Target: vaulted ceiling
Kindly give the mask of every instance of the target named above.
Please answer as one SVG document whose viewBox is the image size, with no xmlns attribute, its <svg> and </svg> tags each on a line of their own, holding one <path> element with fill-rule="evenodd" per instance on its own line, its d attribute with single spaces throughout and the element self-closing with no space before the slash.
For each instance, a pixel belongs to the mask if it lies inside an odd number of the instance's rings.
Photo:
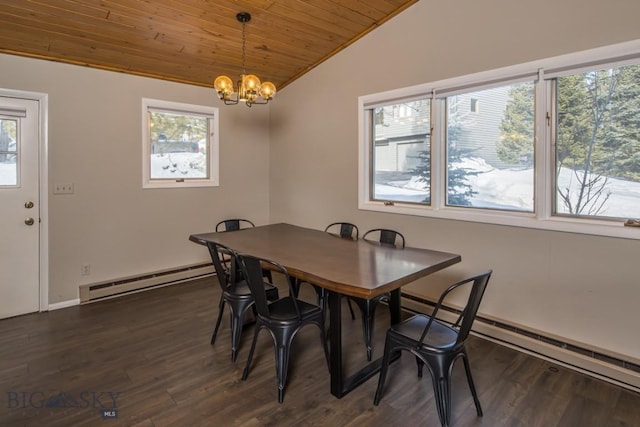
<svg viewBox="0 0 640 427">
<path fill-rule="evenodd" d="M 0 52 L 68 63 L 204 86 L 212 86 L 216 75 L 225 74 L 235 79 L 242 71 L 242 25 L 236 18 L 237 12 L 249 12 L 253 18 L 246 25 L 246 71 L 273 82 L 282 88 L 411 5 L 417 0 L 197 0 L 3 0 L 0 4 Z"/>
</svg>

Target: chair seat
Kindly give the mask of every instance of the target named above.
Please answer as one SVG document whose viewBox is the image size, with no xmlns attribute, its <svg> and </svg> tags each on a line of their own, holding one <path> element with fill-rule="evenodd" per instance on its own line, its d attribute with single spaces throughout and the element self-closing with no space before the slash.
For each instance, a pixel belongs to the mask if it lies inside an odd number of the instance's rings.
<svg viewBox="0 0 640 427">
<path fill-rule="evenodd" d="M 434 319 L 432 324 L 424 340 L 422 351 L 431 350 L 435 352 L 447 350 L 451 350 L 455 346 L 458 336 L 458 331 L 446 324 Z M 418 342 L 430 318 L 425 315 L 417 314 L 406 320 L 391 326 L 389 333 L 393 334 L 396 339 L 398 335 L 413 342 Z"/>
<path fill-rule="evenodd" d="M 268 306 L 271 320 L 284 322 L 289 321 L 298 321 L 298 319 L 294 305 L 294 297 L 288 296 L 290 297 L 285 297 L 269 304 Z M 318 312 L 321 312 L 321 308 L 317 305 L 311 304 L 301 300 L 297 300 L 298 310 L 299 308 L 300 317 L 303 319 L 317 315 Z"/>
</svg>

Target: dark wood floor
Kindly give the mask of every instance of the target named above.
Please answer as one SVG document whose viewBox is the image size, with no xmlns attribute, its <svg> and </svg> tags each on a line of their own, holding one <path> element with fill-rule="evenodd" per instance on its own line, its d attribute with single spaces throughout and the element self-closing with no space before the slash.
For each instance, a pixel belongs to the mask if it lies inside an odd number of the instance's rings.
<svg viewBox="0 0 640 427">
<path fill-rule="evenodd" d="M 308 327 L 296 339 L 284 404 L 277 404 L 273 346 L 267 333 L 261 335 L 253 368 L 247 381 L 240 381 L 253 330 L 247 328 L 237 363 L 231 363 L 228 319 L 226 315 L 215 347 L 208 344 L 217 312 L 218 291 L 210 279 L 145 292 L 116 299 L 39 314 L 27 315 L 0 321 L 0 426 L 298 426 L 302 425 L 343 426 L 381 425 L 388 426 L 439 425 L 429 376 L 417 379 L 414 359 L 406 356 L 392 366 L 381 404 L 375 408 L 372 403 L 378 377 L 373 378 L 343 398 L 338 400 L 330 394 L 327 367 L 323 360 L 317 329 Z M 640 395 L 478 338 L 472 338 L 469 349 L 472 368 L 485 416 L 477 418 L 461 364 L 454 368 L 453 403 L 453 425 L 458 426 L 640 426 Z M 344 307 L 349 370 L 366 361 L 360 320 L 352 321 Z M 388 311 L 383 305 L 378 311 L 375 354 L 381 354 Z M 101 407 L 112 408 L 114 399 L 118 410 L 117 419 L 102 419 Z"/>
</svg>

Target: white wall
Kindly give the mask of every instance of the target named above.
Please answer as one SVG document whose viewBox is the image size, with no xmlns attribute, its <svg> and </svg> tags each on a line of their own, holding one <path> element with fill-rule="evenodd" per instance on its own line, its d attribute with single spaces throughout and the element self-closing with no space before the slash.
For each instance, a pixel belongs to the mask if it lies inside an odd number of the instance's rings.
<svg viewBox="0 0 640 427">
<path fill-rule="evenodd" d="M 0 55 L 0 88 L 49 93 L 49 190 L 49 204 L 50 304 L 77 299 L 79 285 L 145 273 L 210 260 L 206 249 L 187 240 L 190 233 L 211 231 L 218 220 L 230 217 L 248 217 L 258 224 L 268 223 L 269 189 L 268 185 L 269 107 L 248 109 L 244 106 L 222 106 L 212 89 L 198 87 L 75 66 L 8 55 Z M 142 189 L 141 101 L 142 97 L 220 107 L 220 186 L 216 188 L 165 189 Z M 52 195 L 54 183 L 75 183 L 74 195 Z M 91 276 L 80 276 L 81 264 L 91 264 Z"/>
<path fill-rule="evenodd" d="M 634 0 L 607 2 L 592 0 L 542 0 L 535 2 L 515 2 L 511 0 L 449 1 L 422 0 L 281 91 L 271 110 L 271 161 L 270 184 L 272 222 L 284 221 L 315 228 L 340 220 L 355 222 L 363 230 L 375 227 L 394 228 L 404 233 L 410 246 L 433 248 L 462 254 L 464 262 L 406 288 L 426 297 L 434 297 L 444 283 L 490 268 L 495 271 L 481 309 L 483 315 L 526 328 L 640 363 L 640 340 L 635 339 L 640 320 L 637 308 L 640 295 L 637 270 L 640 240 L 629 240 L 363 211 L 357 209 L 357 166 L 358 162 L 357 105 L 358 96 L 429 82 L 640 38 L 640 3 Z"/>
</svg>

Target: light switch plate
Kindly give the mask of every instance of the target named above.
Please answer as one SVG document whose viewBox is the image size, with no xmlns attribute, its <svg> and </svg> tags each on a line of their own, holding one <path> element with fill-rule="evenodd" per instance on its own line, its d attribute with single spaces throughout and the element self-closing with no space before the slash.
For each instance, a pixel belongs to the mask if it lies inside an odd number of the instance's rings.
<svg viewBox="0 0 640 427">
<path fill-rule="evenodd" d="M 54 185 L 54 189 L 53 193 L 56 194 L 73 194 L 74 192 L 74 184 L 72 183 L 60 183 Z"/>
</svg>

